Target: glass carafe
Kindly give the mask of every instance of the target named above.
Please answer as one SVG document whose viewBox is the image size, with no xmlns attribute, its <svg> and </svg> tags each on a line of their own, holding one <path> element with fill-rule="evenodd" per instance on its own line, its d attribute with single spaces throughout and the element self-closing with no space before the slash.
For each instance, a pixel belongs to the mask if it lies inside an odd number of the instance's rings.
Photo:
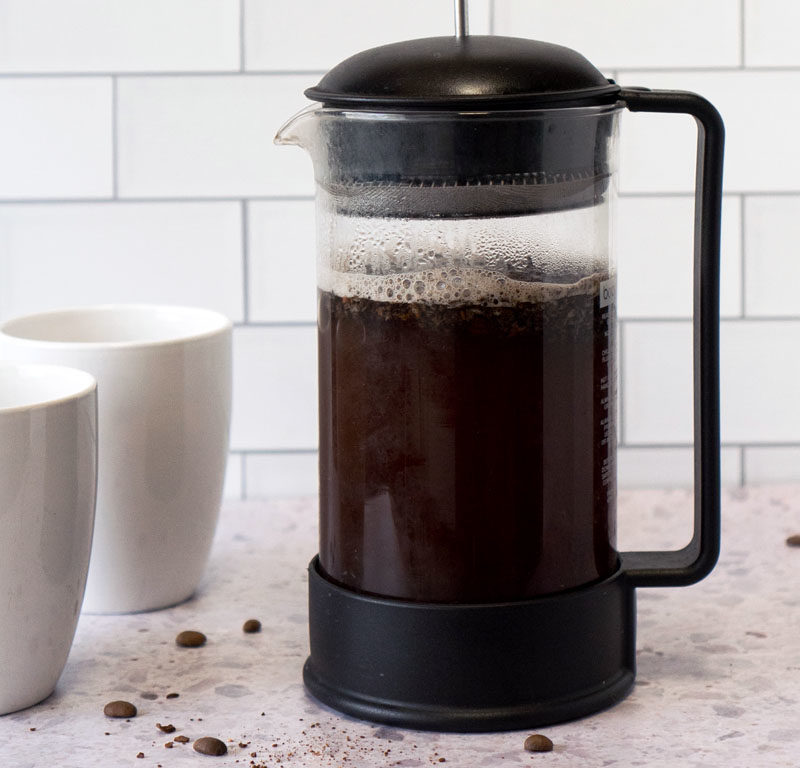
<svg viewBox="0 0 800 768">
<path fill-rule="evenodd" d="M 316 142 L 310 145 L 317 169 L 320 437 L 320 566 L 331 580 L 362 592 L 418 601 L 473 602 L 517 600 L 579 586 L 608 576 L 616 569 L 615 534 L 615 272 L 610 245 L 616 105 L 578 109 L 518 112 L 510 114 L 351 112 L 319 108 L 305 114 L 296 127 L 302 142 L 303 121 L 312 121 Z M 417 158 L 392 175 L 368 152 L 388 131 L 400 131 L 419 147 L 436 146 L 444 134 L 477 135 L 490 131 L 533 146 L 544 137 L 548 140 L 520 171 L 498 167 L 498 157 L 470 159 L 470 175 Z M 366 153 L 358 165 L 372 170 L 358 178 L 337 149 L 357 136 Z"/>
</svg>

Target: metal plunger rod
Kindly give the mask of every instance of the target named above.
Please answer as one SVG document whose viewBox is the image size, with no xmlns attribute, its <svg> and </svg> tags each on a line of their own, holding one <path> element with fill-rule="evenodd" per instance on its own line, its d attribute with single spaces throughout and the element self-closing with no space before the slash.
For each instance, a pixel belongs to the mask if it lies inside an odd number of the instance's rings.
<svg viewBox="0 0 800 768">
<path fill-rule="evenodd" d="M 468 7 L 467 0 L 454 0 L 455 30 L 455 36 L 460 39 L 467 37 L 469 33 L 468 26 Z"/>
</svg>

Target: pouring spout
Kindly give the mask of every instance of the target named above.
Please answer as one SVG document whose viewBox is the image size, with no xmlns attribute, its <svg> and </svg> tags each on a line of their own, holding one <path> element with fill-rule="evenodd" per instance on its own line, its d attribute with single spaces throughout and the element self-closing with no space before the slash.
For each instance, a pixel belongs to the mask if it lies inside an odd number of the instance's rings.
<svg viewBox="0 0 800 768">
<path fill-rule="evenodd" d="M 322 105 L 315 104 L 307 107 L 294 115 L 281 126 L 274 138 L 274 143 L 278 145 L 297 145 L 311 152 L 316 134 L 316 116 Z"/>
</svg>

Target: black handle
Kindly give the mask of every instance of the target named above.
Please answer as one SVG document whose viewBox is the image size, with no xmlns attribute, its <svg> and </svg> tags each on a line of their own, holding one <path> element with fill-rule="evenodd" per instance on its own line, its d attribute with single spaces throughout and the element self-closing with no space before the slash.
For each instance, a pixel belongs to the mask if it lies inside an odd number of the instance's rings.
<svg viewBox="0 0 800 768">
<path fill-rule="evenodd" d="M 687 546 L 678 551 L 650 551 L 621 553 L 622 566 L 633 587 L 684 586 L 701 580 L 712 570 L 718 558 L 720 543 L 720 425 L 719 402 L 719 272 L 724 126 L 718 111 L 705 99 L 693 93 L 678 91 L 654 91 L 643 89 L 623 89 L 619 97 L 632 112 L 686 113 L 696 118 L 698 133 L 694 243 L 694 310 L 693 314 L 694 354 L 694 451 L 695 501 L 693 538 Z"/>
</svg>

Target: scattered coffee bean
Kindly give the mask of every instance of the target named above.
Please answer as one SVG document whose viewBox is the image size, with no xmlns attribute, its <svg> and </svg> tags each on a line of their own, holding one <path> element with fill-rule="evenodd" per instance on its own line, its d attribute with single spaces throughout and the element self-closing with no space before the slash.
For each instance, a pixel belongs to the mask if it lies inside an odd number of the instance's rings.
<svg viewBox="0 0 800 768">
<path fill-rule="evenodd" d="M 220 756 L 227 753 L 227 748 L 224 742 L 217 738 L 213 737 L 202 737 L 194 741 L 193 746 L 194 750 L 202 754 L 216 756 Z"/>
<path fill-rule="evenodd" d="M 137 709 L 132 703 L 121 700 L 115 700 L 106 704 L 104 708 L 104 714 L 109 717 L 118 718 L 131 718 L 137 716 Z"/>
<path fill-rule="evenodd" d="M 179 694 L 177 693 L 171 692 L 173 693 L 168 693 L 165 698 L 168 699 L 174 699 L 179 697 Z"/>
<path fill-rule="evenodd" d="M 138 752 L 136 756 L 138 758 L 143 759 L 145 756 L 143 752 Z"/>
<path fill-rule="evenodd" d="M 141 698 L 147 700 L 156 700 L 158 697 L 156 693 L 152 692 L 142 692 L 140 695 Z"/>
<path fill-rule="evenodd" d="M 187 736 L 183 735 L 179 735 L 175 737 L 174 736 L 174 741 L 180 743 L 184 744 L 189 742 L 190 740 Z"/>
<path fill-rule="evenodd" d="M 262 627 L 261 622 L 257 619 L 249 619 L 243 623 L 243 632 L 248 633 L 255 633 L 260 632 Z"/>
<path fill-rule="evenodd" d="M 167 724 L 163 725 L 160 723 L 156 723 L 156 727 L 163 733 L 171 733 L 175 731 L 175 726 L 171 724 Z"/>
<path fill-rule="evenodd" d="M 547 737 L 541 734 L 534 734 L 527 737 L 524 743 L 524 750 L 532 752 L 548 752 L 553 750 L 553 742 Z"/>
<path fill-rule="evenodd" d="M 800 547 L 800 534 L 789 535 L 786 540 L 786 544 L 791 547 Z"/>
<path fill-rule="evenodd" d="M 173 747 L 174 746 L 172 741 L 169 741 L 164 744 L 164 746 L 165 748 L 172 749 Z"/>
<path fill-rule="evenodd" d="M 33 732 L 37 730 L 36 729 L 35 727 L 31 727 L 30 726 L 29 731 Z"/>
<path fill-rule="evenodd" d="M 205 644 L 207 638 L 203 633 L 192 630 L 187 630 L 179 633 L 177 636 L 175 641 L 178 646 L 185 647 L 199 647 Z"/>
</svg>

